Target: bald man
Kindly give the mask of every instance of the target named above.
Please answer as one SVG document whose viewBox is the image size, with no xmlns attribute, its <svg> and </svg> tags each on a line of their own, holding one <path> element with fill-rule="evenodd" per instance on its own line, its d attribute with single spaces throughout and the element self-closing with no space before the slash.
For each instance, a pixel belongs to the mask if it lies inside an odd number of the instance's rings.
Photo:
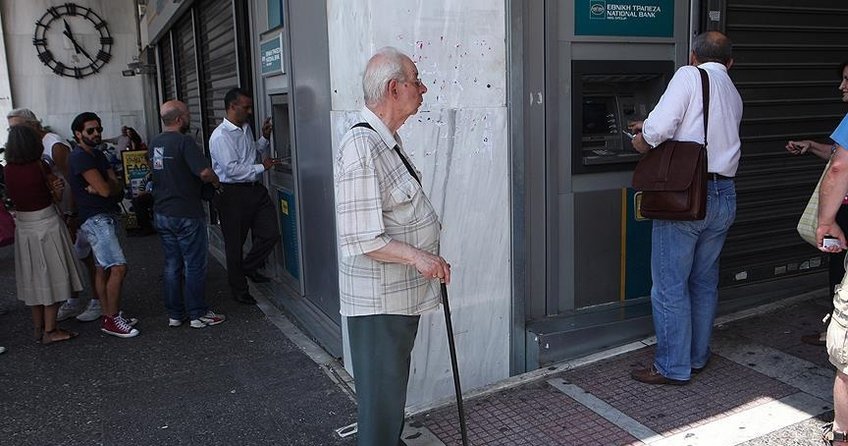
<svg viewBox="0 0 848 446">
<path fill-rule="evenodd" d="M 168 101 L 161 106 L 160 113 L 164 131 L 150 142 L 148 153 L 152 168 L 155 224 L 161 239 L 164 254 L 163 293 L 169 320 L 169 327 L 179 327 L 189 319 L 191 328 L 203 328 L 219 324 L 225 320 L 225 316 L 211 310 L 205 301 L 205 289 L 208 245 L 205 214 L 202 202 L 203 183 L 210 183 L 217 188 L 219 184 L 217 175 L 213 172 L 193 138 L 186 134 L 190 127 L 190 113 L 186 105 L 179 101 Z"/>
<path fill-rule="evenodd" d="M 635 381 L 655 385 L 685 385 L 708 365 L 711 353 L 709 345 L 717 306 L 719 274 L 719 257 L 729 229 L 735 219 L 736 207 L 735 177 L 739 163 L 741 144 L 739 133 L 743 109 L 742 99 L 728 74 L 733 62 L 731 40 L 716 30 L 697 35 L 691 45 L 690 64 L 677 70 L 660 100 L 644 122 L 629 124 L 632 130 L 638 132 L 633 141 L 633 147 L 643 154 L 668 140 L 703 142 L 706 147 L 708 164 L 707 205 L 705 219 L 695 221 L 653 220 L 651 260 L 652 278 L 651 300 L 657 341 L 654 362 L 650 367 L 633 370 L 630 375 Z M 708 84 L 708 125 L 706 124 L 702 87 L 704 79 Z"/>
</svg>

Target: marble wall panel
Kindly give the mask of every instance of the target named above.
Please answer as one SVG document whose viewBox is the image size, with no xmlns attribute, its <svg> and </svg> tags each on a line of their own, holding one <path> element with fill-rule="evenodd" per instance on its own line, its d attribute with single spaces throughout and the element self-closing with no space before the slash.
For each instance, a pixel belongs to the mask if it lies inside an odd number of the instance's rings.
<svg viewBox="0 0 848 446">
<path fill-rule="evenodd" d="M 421 78 L 431 92 L 425 98 L 423 109 L 483 107 L 504 106 L 506 96 L 505 19 L 504 3 L 487 0 L 436 0 L 424 2 L 387 0 L 328 0 L 331 79 L 334 110 L 352 110 L 362 105 L 361 79 L 365 63 L 372 53 L 382 46 L 393 46 L 410 55 L 417 64 Z"/>
</svg>

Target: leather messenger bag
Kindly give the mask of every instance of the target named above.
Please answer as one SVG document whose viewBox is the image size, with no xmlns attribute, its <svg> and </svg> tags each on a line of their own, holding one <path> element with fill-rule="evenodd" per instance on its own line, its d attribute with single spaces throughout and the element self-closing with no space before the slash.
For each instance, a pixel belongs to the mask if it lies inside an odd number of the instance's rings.
<svg viewBox="0 0 848 446">
<path fill-rule="evenodd" d="M 706 138 L 707 133 L 709 102 L 709 80 L 706 72 L 699 68 L 702 86 L 705 144 L 668 140 L 647 152 L 639 161 L 633 174 L 632 185 L 639 192 L 639 211 L 642 217 L 653 219 L 686 221 L 701 220 L 706 217 L 707 161 Z"/>
</svg>

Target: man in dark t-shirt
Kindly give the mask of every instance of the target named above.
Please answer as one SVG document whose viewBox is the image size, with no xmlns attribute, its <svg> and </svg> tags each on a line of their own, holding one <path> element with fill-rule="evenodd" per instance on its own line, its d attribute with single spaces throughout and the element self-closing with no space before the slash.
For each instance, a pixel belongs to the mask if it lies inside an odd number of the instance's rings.
<svg viewBox="0 0 848 446">
<path fill-rule="evenodd" d="M 169 327 L 181 326 L 188 316 L 191 328 L 203 328 L 221 323 L 226 317 L 210 310 L 205 300 L 208 243 L 204 209 L 202 203 L 202 190 L 205 182 L 219 187 L 218 177 L 212 170 L 192 137 L 186 135 L 190 125 L 190 112 L 183 102 L 174 100 L 163 103 L 160 112 L 164 132 L 150 140 L 148 155 L 152 168 L 155 224 L 160 236 L 165 257 L 163 278 L 164 286 L 164 299 L 169 318 Z"/>
<path fill-rule="evenodd" d="M 140 333 L 133 326 L 137 323 L 137 319 L 125 317 L 120 308 L 122 284 L 127 271 L 126 261 L 118 237 L 120 226 L 118 218 L 119 210 L 118 204 L 123 194 L 123 186 L 103 153 L 95 148 L 102 142 L 102 126 L 100 118 L 94 113 L 87 112 L 79 114 L 73 121 L 71 127 L 77 144 L 70 155 L 69 166 L 69 182 L 79 215 L 80 231 L 89 243 L 98 266 L 94 284 L 102 301 L 103 313 L 101 320 L 101 330 L 105 333 L 123 338 L 134 337 Z"/>
</svg>

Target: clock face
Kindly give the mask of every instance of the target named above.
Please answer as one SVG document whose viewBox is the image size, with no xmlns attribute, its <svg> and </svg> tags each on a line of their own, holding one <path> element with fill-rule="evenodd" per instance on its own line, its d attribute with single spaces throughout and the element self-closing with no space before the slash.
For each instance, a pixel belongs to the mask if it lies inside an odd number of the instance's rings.
<svg viewBox="0 0 848 446">
<path fill-rule="evenodd" d="M 106 23 L 98 14 L 91 9 L 70 3 L 48 8 L 44 15 L 37 21 L 33 41 L 38 53 L 38 58 L 55 73 L 62 76 L 81 78 L 97 73 L 111 58 L 111 50 L 113 42 Z"/>
</svg>

